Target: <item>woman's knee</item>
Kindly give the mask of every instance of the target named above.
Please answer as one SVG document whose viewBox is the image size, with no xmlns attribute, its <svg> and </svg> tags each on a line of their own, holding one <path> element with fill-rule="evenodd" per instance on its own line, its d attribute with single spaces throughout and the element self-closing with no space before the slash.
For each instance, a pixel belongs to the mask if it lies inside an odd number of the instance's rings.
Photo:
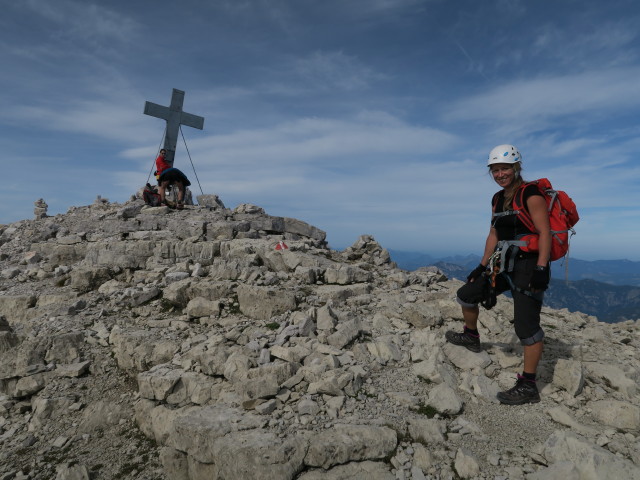
<svg viewBox="0 0 640 480">
<path fill-rule="evenodd" d="M 459 304 L 464 308 L 477 308 L 478 303 L 482 300 L 482 293 L 483 287 L 481 283 L 477 282 L 468 282 L 458 289 L 456 293 L 456 299 Z"/>
<path fill-rule="evenodd" d="M 468 310 L 477 310 L 478 308 L 478 303 L 467 302 L 467 301 L 461 299 L 459 295 L 456 298 L 457 303 L 461 306 L 463 310 L 467 309 Z"/>
<path fill-rule="evenodd" d="M 539 330 L 535 333 L 526 337 L 522 337 L 518 334 L 521 344 L 524 346 L 529 346 L 543 341 L 545 335 L 543 329 L 539 327 Z"/>
<path fill-rule="evenodd" d="M 516 317 L 514 322 L 515 332 L 519 339 L 522 345 L 532 345 L 542 341 L 545 335 L 543 330 L 538 322 L 534 321 L 522 321 L 521 318 Z"/>
</svg>

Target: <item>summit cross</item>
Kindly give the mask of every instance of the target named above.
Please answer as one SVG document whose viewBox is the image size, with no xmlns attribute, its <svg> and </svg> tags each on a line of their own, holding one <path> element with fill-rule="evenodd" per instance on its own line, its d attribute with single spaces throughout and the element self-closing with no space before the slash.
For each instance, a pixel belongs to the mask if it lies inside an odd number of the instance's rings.
<svg viewBox="0 0 640 480">
<path fill-rule="evenodd" d="M 164 148 L 166 152 L 165 158 L 167 162 L 173 165 L 178 137 L 178 133 L 180 129 L 180 125 L 184 125 L 202 130 L 205 118 L 182 111 L 185 92 L 174 88 L 172 93 L 172 97 L 170 107 L 163 106 L 150 102 L 145 102 L 144 113 L 148 115 L 166 120 L 166 132 L 164 142 Z"/>
</svg>

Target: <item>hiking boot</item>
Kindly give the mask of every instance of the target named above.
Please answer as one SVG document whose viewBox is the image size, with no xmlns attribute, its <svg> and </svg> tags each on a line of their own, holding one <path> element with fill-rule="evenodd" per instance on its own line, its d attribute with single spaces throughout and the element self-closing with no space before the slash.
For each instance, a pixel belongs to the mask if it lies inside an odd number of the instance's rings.
<svg viewBox="0 0 640 480">
<path fill-rule="evenodd" d="M 524 377 L 518 374 L 516 385 L 510 389 L 497 394 L 497 398 L 501 403 L 509 405 L 520 405 L 528 403 L 535 403 L 540 402 L 540 396 L 535 381 L 526 380 Z"/>
<path fill-rule="evenodd" d="M 469 333 L 466 328 L 462 333 L 450 331 L 446 331 L 445 337 L 448 342 L 456 345 L 463 346 L 469 350 L 476 353 L 481 351 L 481 347 L 480 340 L 479 336 Z"/>
</svg>

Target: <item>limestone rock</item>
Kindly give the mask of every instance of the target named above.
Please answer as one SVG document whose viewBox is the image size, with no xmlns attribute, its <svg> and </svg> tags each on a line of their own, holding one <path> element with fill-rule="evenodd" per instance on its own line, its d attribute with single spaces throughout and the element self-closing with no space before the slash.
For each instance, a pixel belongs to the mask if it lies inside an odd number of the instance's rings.
<svg viewBox="0 0 640 480">
<path fill-rule="evenodd" d="M 441 310 L 437 306 L 430 303 L 420 302 L 418 303 L 413 303 L 405 307 L 402 315 L 403 319 L 410 323 L 412 325 L 417 328 L 423 328 L 437 326 L 443 321 Z"/>
<path fill-rule="evenodd" d="M 556 431 L 546 441 L 544 447 L 544 455 L 548 462 L 552 464 L 560 462 L 571 462 L 580 474 L 580 478 L 611 478 L 640 479 L 640 469 L 629 461 L 618 457 L 602 448 L 591 443 L 587 440 L 571 432 Z"/>
<path fill-rule="evenodd" d="M 32 375 L 20 378 L 16 383 L 13 395 L 18 398 L 28 397 L 36 393 L 44 388 L 46 383 L 47 375 L 42 373 Z"/>
<path fill-rule="evenodd" d="M 435 386 L 430 392 L 428 400 L 428 404 L 443 414 L 449 414 L 453 415 L 457 414 L 462 410 L 464 403 L 456 393 L 455 390 L 444 383 L 442 383 Z"/>
<path fill-rule="evenodd" d="M 262 480 L 293 480 L 302 469 L 306 451 L 306 442 L 301 438 L 289 438 L 281 439 L 272 433 L 253 430 L 232 433 L 215 441 L 213 452 L 220 478 L 236 478 Z"/>
<path fill-rule="evenodd" d="M 341 349 L 349 344 L 361 334 L 361 321 L 358 319 L 354 319 L 339 325 L 336 332 L 332 334 L 327 338 L 327 342 L 334 347 Z"/>
<path fill-rule="evenodd" d="M 117 424 L 132 417 L 132 409 L 130 405 L 117 403 L 109 401 L 97 401 L 85 409 L 82 415 L 82 418 L 78 427 L 79 431 L 84 433 L 89 432 L 94 432 L 98 429 L 103 429 L 108 426 Z"/>
<path fill-rule="evenodd" d="M 587 362 L 585 366 L 587 371 L 587 375 L 596 382 L 611 386 L 622 393 L 628 398 L 635 396 L 638 392 L 638 382 L 628 377 L 626 373 L 620 368 L 614 365 L 606 364 L 602 364 L 599 362 Z"/>
<path fill-rule="evenodd" d="M 244 204 L 231 211 L 214 194 L 183 211 L 146 207 L 138 197 L 120 205 L 104 200 L 60 214 L 0 226 L 0 478 L 110 478 L 194 480 L 232 478 L 426 479 L 431 478 L 639 478 L 640 459 L 638 382 L 640 378 L 638 321 L 604 324 L 584 314 L 543 307 L 542 320 L 547 336 L 539 372 L 542 402 L 510 409 L 496 403 L 496 390 L 512 387 L 514 373 L 522 370 L 522 350 L 511 324 L 513 301 L 503 296 L 492 310 L 480 313 L 483 351 L 477 354 L 445 342 L 444 332 L 463 319 L 454 295 L 461 282 L 447 279 L 434 267 L 409 272 L 396 268 L 387 250 L 366 234 L 341 253 L 328 248 L 324 232 L 300 220 L 269 215 L 259 206 Z"/>
<path fill-rule="evenodd" d="M 465 348 L 446 343 L 443 347 L 443 351 L 451 363 L 458 368 L 462 370 L 477 370 L 485 368 L 491 363 L 491 359 L 485 350 L 478 353 L 472 352 Z"/>
<path fill-rule="evenodd" d="M 204 317 L 209 316 L 218 316 L 220 313 L 220 302 L 213 301 L 202 297 L 195 297 L 190 300 L 187 305 L 185 310 L 188 316 L 196 318 Z"/>
<path fill-rule="evenodd" d="M 55 480 L 90 480 L 89 471 L 85 465 L 75 465 L 63 465 L 58 467 L 56 476 Z"/>
<path fill-rule="evenodd" d="M 313 470 L 302 474 L 298 480 L 349 480 L 353 479 L 384 480 L 395 480 L 396 476 L 392 473 L 387 465 L 383 462 L 365 461 L 363 462 L 352 462 L 345 465 L 339 465 L 327 470 Z"/>
<path fill-rule="evenodd" d="M 593 437 L 597 434 L 596 430 L 580 423 L 574 418 L 569 410 L 561 406 L 549 409 L 547 412 L 554 421 L 570 428 L 577 433 L 587 437 Z"/>
<path fill-rule="evenodd" d="M 152 400 L 166 400 L 166 399 L 180 379 L 183 372 L 180 370 L 171 368 L 166 365 L 158 365 L 145 372 L 139 373 L 137 377 L 140 396 Z"/>
<path fill-rule="evenodd" d="M 223 209 L 225 208 L 224 204 L 217 195 L 199 195 L 195 197 L 198 203 L 198 204 L 206 207 L 210 207 L 216 209 Z"/>
<path fill-rule="evenodd" d="M 457 451 L 455 458 L 454 467 L 457 473 L 460 478 L 471 478 L 475 477 L 481 472 L 477 461 L 472 452 L 464 448 L 462 448 Z"/>
<path fill-rule="evenodd" d="M 441 420 L 424 418 L 412 418 L 408 420 L 408 433 L 413 440 L 426 444 L 437 444 L 445 442 L 445 435 L 444 437 L 445 426 Z"/>
<path fill-rule="evenodd" d="M 635 432 L 640 432 L 640 407 L 624 401 L 614 400 L 599 400 L 589 404 L 595 418 L 600 422 L 604 424 L 624 431 Z"/>
<path fill-rule="evenodd" d="M 178 413 L 168 426 L 167 433 L 166 445 L 188 454 L 200 463 L 216 463 L 222 445 L 214 446 L 218 439 L 226 439 L 228 434 L 245 430 L 252 430 L 260 427 L 263 422 L 260 417 L 225 406 L 207 406 L 196 409 L 187 409 Z"/>
<path fill-rule="evenodd" d="M 104 282 L 108 281 L 111 277 L 110 269 L 105 267 L 97 268 L 86 268 L 80 268 L 74 269 L 71 273 L 71 286 L 75 289 L 83 293 L 98 289 Z"/>
<path fill-rule="evenodd" d="M 291 292 L 273 289 L 264 287 L 252 286 L 241 284 L 237 290 L 238 300 L 242 313 L 252 318 L 263 320 L 268 320 L 274 316 L 296 308 L 296 304 L 295 295 Z"/>
<path fill-rule="evenodd" d="M 55 373 L 60 376 L 67 377 L 79 377 L 89 372 L 89 368 L 92 362 L 88 361 L 83 361 L 75 363 L 67 364 L 60 364 L 56 366 Z"/>
<path fill-rule="evenodd" d="M 585 381 L 584 370 L 581 362 L 561 358 L 557 360 L 554 371 L 553 379 L 553 383 L 559 387 L 562 388 L 572 395 L 576 396 L 581 393 Z"/>
<path fill-rule="evenodd" d="M 36 314 L 33 308 L 36 304 L 37 299 L 35 295 L 2 295 L 0 298 L 0 311 L 7 321 L 11 323 L 19 323 L 27 320 L 31 318 Z"/>
<path fill-rule="evenodd" d="M 383 458 L 395 449 L 397 444 L 397 437 L 394 431 L 386 427 L 378 427 L 362 425 L 336 425 L 333 429 L 324 431 L 311 438 L 306 456 L 304 460 L 306 465 L 327 469 L 332 466 L 353 461 L 375 460 Z"/>
</svg>

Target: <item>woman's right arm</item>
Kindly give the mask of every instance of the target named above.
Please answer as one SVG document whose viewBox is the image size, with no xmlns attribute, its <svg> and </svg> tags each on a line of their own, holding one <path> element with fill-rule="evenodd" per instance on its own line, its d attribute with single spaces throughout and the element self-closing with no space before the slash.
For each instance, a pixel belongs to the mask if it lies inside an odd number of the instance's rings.
<svg viewBox="0 0 640 480">
<path fill-rule="evenodd" d="M 489 259 L 493 253 L 498 242 L 497 230 L 493 227 L 491 227 L 485 243 L 485 248 L 483 257 L 481 261 L 481 265 L 487 266 L 489 262 Z"/>
<path fill-rule="evenodd" d="M 497 234 L 495 228 L 491 227 L 490 231 L 487 237 L 485 244 L 485 251 L 480 263 L 467 277 L 467 282 L 473 282 L 484 273 L 489 262 L 489 259 L 493 253 L 498 240 Z"/>
</svg>

